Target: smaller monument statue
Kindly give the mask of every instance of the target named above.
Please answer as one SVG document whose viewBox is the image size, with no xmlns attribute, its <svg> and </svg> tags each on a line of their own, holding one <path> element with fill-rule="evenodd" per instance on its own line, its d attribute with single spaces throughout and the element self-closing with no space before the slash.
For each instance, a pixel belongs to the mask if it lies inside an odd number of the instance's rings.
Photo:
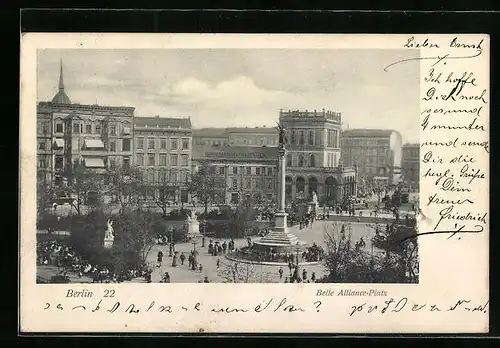
<svg viewBox="0 0 500 348">
<path fill-rule="evenodd" d="M 191 212 L 187 217 L 187 227 L 188 229 L 187 234 L 188 238 L 195 238 L 201 236 L 201 234 L 199 230 L 200 229 L 200 225 L 197 217 L 193 214 L 192 210 Z"/>
<path fill-rule="evenodd" d="M 312 192 L 312 203 L 311 201 L 312 208 L 315 214 L 317 214 L 319 210 L 319 205 L 318 198 L 316 192 Z"/>
<path fill-rule="evenodd" d="M 105 231 L 104 242 L 104 247 L 106 248 L 110 248 L 113 246 L 114 238 L 113 231 L 114 233 L 113 224 L 113 223 L 111 219 L 108 219 L 107 224 L 107 230 Z"/>
</svg>

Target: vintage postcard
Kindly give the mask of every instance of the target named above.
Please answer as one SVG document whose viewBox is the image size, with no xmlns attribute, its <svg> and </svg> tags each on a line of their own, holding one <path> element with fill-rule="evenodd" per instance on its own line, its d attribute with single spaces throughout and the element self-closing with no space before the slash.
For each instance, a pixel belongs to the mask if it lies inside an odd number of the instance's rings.
<svg viewBox="0 0 500 348">
<path fill-rule="evenodd" d="M 489 324 L 489 36 L 485 35 L 262 35 L 28 33 L 21 39 L 21 130 L 20 331 L 27 333 L 45 332 L 304 333 L 486 333 Z"/>
</svg>

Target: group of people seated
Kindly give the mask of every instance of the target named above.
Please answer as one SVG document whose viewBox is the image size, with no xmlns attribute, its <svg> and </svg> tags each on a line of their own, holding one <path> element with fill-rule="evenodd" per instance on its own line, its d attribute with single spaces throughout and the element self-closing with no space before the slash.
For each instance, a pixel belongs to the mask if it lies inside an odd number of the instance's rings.
<svg viewBox="0 0 500 348">
<path fill-rule="evenodd" d="M 80 277 L 86 276 L 92 278 L 92 282 L 97 283 L 103 283 L 120 282 L 139 277 L 145 277 L 148 271 L 146 267 L 142 268 L 130 268 L 123 271 L 118 274 L 113 273 L 104 265 L 91 264 L 82 257 L 69 246 L 59 242 L 52 240 L 50 241 L 44 241 L 37 244 L 37 257 L 39 265 L 53 265 L 62 268 L 61 275 L 68 279 L 68 272 L 72 272 L 76 274 Z"/>
</svg>

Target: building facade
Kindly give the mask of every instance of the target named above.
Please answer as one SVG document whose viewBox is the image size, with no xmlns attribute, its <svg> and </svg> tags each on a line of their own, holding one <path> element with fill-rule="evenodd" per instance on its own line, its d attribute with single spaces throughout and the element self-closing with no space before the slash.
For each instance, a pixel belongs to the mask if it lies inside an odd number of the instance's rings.
<svg viewBox="0 0 500 348">
<path fill-rule="evenodd" d="M 201 128 L 199 129 L 193 129 L 192 131 L 193 145 L 198 147 L 211 146 L 229 146 L 229 136 L 226 128 Z"/>
<path fill-rule="evenodd" d="M 269 147 L 278 147 L 278 133 L 275 128 L 259 127 L 235 127 L 233 128 L 227 128 L 228 138 L 230 146 L 239 146 L 260 147 L 264 146 Z"/>
<path fill-rule="evenodd" d="M 390 184 L 395 184 L 399 182 L 401 178 L 402 152 L 402 138 L 399 132 L 392 130 L 368 129 L 352 129 L 343 131 L 341 139 L 342 143 L 342 155 L 343 163 L 348 166 L 357 166 L 359 175 L 365 178 L 378 180 Z"/>
<path fill-rule="evenodd" d="M 403 145 L 402 164 L 402 169 L 403 179 L 405 183 L 414 187 L 418 187 L 419 183 L 420 173 L 420 145 L 417 143 L 408 143 Z"/>
<path fill-rule="evenodd" d="M 193 129 L 193 143 L 197 146 L 231 146 L 268 147 L 277 147 L 278 143 L 278 136 L 276 128 L 258 127 L 234 127 L 230 128 L 209 128 Z"/>
<path fill-rule="evenodd" d="M 286 147 L 287 151 L 286 162 L 285 194 L 288 202 L 299 197 L 310 199 L 315 191 L 320 202 L 332 205 L 340 203 L 343 198 L 356 195 L 357 174 L 355 168 L 344 166 L 341 160 L 340 140 L 341 128 L 341 113 L 323 110 L 319 111 L 285 111 L 281 110 L 279 120 L 280 124 L 286 129 Z"/>
<path fill-rule="evenodd" d="M 75 166 L 80 165 L 97 173 L 103 173 L 109 166 L 120 165 L 126 167 L 131 165 L 133 150 L 133 130 L 134 108 L 76 104 L 71 102 L 64 89 L 62 62 L 61 68 L 58 93 L 54 97 L 51 102 L 40 102 L 37 106 L 37 155 L 39 179 L 59 185 L 65 182 L 71 182 Z"/>
<path fill-rule="evenodd" d="M 163 118 L 157 117 L 136 117 L 134 121 L 134 138 L 135 146 L 134 163 L 143 172 L 145 180 L 149 187 L 145 194 L 146 201 L 154 201 L 161 195 L 163 197 L 168 196 L 172 203 L 186 203 L 190 200 L 187 190 L 187 182 L 190 176 L 192 164 L 191 160 L 192 142 L 192 135 L 191 122 L 189 118 Z"/>
<path fill-rule="evenodd" d="M 223 179 L 222 184 L 224 192 L 221 196 L 224 198 L 218 204 L 236 204 L 247 198 L 274 200 L 276 199 L 277 182 L 277 148 L 267 147 L 211 146 L 196 146 L 193 150 L 193 165 L 195 170 L 202 166 L 207 166 L 212 169 L 212 174 Z"/>
</svg>

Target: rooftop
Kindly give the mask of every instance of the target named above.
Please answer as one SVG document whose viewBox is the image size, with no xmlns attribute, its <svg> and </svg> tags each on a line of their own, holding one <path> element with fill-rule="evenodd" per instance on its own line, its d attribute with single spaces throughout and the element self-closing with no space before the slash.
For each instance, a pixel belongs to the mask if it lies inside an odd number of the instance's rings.
<svg viewBox="0 0 500 348">
<path fill-rule="evenodd" d="M 216 137 L 220 138 L 229 136 L 228 135 L 227 130 L 226 128 L 201 128 L 197 129 L 193 129 L 193 136 L 198 137 Z"/>
<path fill-rule="evenodd" d="M 136 117 L 134 120 L 134 127 L 155 128 L 174 128 L 191 129 L 191 122 L 190 118 L 166 118 L 157 116 L 155 117 Z"/>
<path fill-rule="evenodd" d="M 233 127 L 231 128 L 227 128 L 227 132 L 230 133 L 248 133 L 267 134 L 274 134 L 278 137 L 278 132 L 276 128 L 272 127 Z"/>
<path fill-rule="evenodd" d="M 309 110 L 290 110 L 286 111 L 284 110 L 280 110 L 280 118 L 289 118 L 312 117 L 319 117 L 328 119 L 337 122 L 341 122 L 341 113 L 339 112 L 324 109 L 320 110 Z"/>
<path fill-rule="evenodd" d="M 396 132 L 394 130 L 382 129 L 351 129 L 347 130 L 342 131 L 342 137 L 385 137 L 389 136 L 394 132 Z"/>
</svg>

